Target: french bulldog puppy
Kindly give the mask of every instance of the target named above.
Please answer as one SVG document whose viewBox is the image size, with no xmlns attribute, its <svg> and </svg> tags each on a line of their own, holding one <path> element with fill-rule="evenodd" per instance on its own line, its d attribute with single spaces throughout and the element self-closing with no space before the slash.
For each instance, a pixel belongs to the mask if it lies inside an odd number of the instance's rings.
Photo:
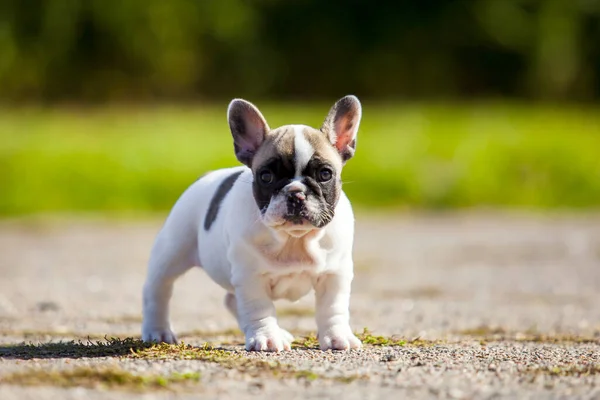
<svg viewBox="0 0 600 400">
<path fill-rule="evenodd" d="M 350 202 L 342 190 L 341 172 L 344 165 L 354 154 L 361 115 L 361 104 L 355 96 L 346 96 L 334 104 L 320 129 L 302 125 L 287 125 L 271 130 L 262 114 L 252 103 L 236 98 L 228 106 L 228 119 L 237 158 L 244 166 L 218 170 L 208 173 L 189 187 L 177 201 L 158 236 L 152 250 L 143 295 L 142 340 L 173 343 L 177 340 L 169 322 L 169 306 L 174 280 L 194 266 L 202 267 L 211 278 L 226 290 L 225 305 L 236 318 L 245 336 L 246 350 L 278 351 L 289 350 L 294 337 L 279 326 L 273 301 L 277 299 L 298 300 L 314 289 L 316 298 L 316 319 L 320 349 L 343 350 L 360 347 L 361 343 L 352 332 L 349 322 L 349 304 L 353 271 L 352 249 L 353 245 L 354 217 Z"/>
</svg>

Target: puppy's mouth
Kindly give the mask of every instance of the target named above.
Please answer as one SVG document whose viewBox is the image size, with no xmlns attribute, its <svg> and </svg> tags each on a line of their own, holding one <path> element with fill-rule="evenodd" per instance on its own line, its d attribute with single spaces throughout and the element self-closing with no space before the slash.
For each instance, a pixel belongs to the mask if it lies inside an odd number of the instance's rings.
<svg viewBox="0 0 600 400">
<path fill-rule="evenodd" d="M 286 221 L 290 222 L 294 225 L 302 225 L 310 222 L 308 214 L 308 212 L 304 210 L 297 214 L 289 214 L 284 217 Z"/>
<path fill-rule="evenodd" d="M 312 229 L 316 228 L 318 229 L 322 228 L 327 225 L 331 218 L 326 218 L 324 212 L 321 218 L 308 212 L 307 210 L 303 210 L 297 214 L 288 214 L 283 216 L 284 225 L 299 229 Z"/>
<path fill-rule="evenodd" d="M 322 228 L 330 222 L 333 216 L 332 211 L 320 204 L 318 200 L 303 192 L 294 192 L 276 196 L 271 199 L 271 203 L 261 211 L 264 217 L 263 221 L 269 226 L 287 231 L 304 232 Z"/>
</svg>

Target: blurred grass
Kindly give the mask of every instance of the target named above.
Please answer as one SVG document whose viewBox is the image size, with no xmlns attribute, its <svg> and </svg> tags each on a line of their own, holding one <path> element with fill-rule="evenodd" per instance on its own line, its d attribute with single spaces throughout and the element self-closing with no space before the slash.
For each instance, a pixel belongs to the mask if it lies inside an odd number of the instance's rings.
<svg viewBox="0 0 600 400">
<path fill-rule="evenodd" d="M 514 104 L 410 105 L 370 104 L 366 102 L 356 154 L 344 171 L 345 190 L 355 205 L 405 208 L 444 209 L 476 206 L 542 208 L 596 208 L 600 203 L 600 110 L 595 108 L 532 106 Z M 226 121 L 226 104 L 219 106 L 76 109 L 0 109 L 0 216 L 59 211 L 152 211 L 169 209 L 184 189 L 208 169 L 237 165 Z M 263 105 L 258 103 L 272 127 L 288 123 L 303 123 L 319 127 L 330 105 Z"/>
</svg>

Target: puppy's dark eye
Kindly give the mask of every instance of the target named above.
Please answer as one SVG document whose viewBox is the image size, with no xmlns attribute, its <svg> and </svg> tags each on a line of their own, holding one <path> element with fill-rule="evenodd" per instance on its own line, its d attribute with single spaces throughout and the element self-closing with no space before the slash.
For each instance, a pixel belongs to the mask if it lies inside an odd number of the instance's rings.
<svg viewBox="0 0 600 400">
<path fill-rule="evenodd" d="M 324 167 L 326 168 L 322 168 L 318 173 L 318 178 L 320 182 L 325 182 L 331 180 L 333 173 L 331 169 Z"/>
<path fill-rule="evenodd" d="M 268 170 L 264 170 L 259 173 L 259 178 L 263 184 L 269 184 L 273 182 L 274 178 L 274 176 L 272 172 Z"/>
</svg>

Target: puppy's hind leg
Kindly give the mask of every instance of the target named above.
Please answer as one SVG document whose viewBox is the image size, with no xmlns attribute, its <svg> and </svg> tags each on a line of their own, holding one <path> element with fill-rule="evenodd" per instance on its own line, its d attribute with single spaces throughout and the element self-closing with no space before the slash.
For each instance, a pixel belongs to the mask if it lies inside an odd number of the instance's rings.
<svg viewBox="0 0 600 400">
<path fill-rule="evenodd" d="M 171 328 L 169 316 L 169 305 L 172 294 L 173 285 L 176 279 L 198 263 L 193 260 L 198 257 L 192 257 L 196 249 L 192 242 L 181 235 L 173 235 L 167 230 L 163 229 L 157 239 L 151 254 L 148 269 L 148 274 L 143 291 L 143 309 L 142 340 L 149 342 L 157 342 L 176 343 L 177 339 Z"/>
</svg>

